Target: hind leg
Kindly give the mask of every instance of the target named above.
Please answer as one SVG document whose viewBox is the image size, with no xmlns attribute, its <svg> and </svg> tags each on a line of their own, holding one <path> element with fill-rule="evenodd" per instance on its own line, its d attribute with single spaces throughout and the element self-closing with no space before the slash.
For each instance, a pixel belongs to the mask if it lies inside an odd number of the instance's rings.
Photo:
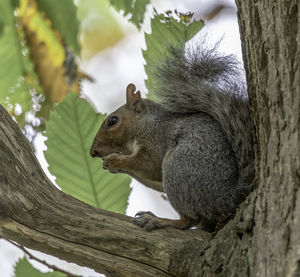
<svg viewBox="0 0 300 277">
<path fill-rule="evenodd" d="M 164 218 L 160 218 L 156 216 L 152 213 L 148 211 L 149 212 L 140 212 L 136 214 L 134 219 L 133 222 L 138 225 L 144 228 L 145 230 L 150 231 L 154 229 L 161 228 L 171 227 L 179 229 L 187 229 L 196 225 L 199 223 L 199 220 L 192 219 L 184 216 L 181 216 L 181 218 L 176 220 Z"/>
</svg>

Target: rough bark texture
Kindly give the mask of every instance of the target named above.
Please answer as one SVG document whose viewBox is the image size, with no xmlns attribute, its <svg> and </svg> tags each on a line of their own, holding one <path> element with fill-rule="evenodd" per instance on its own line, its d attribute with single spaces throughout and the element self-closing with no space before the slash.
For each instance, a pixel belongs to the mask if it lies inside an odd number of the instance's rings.
<svg viewBox="0 0 300 277">
<path fill-rule="evenodd" d="M 128 217 L 93 208 L 59 191 L 51 184 L 42 171 L 28 143 L 17 126 L 1 106 L 0 109 L 0 236 L 17 241 L 21 244 L 94 269 L 110 276 L 268 276 L 300 276 L 300 94 L 300 77 L 299 62 L 300 58 L 299 5 L 297 0 L 252 1 L 248 0 L 237 0 L 239 18 L 250 98 L 253 109 L 253 115 L 256 130 L 256 180 L 251 194 L 242 204 L 235 217 L 214 237 L 198 230 L 179 231 L 171 229 L 146 232 L 131 223 Z"/>
<path fill-rule="evenodd" d="M 254 1 L 246 0 L 237 0 L 240 28 L 243 39 L 243 49 L 246 60 L 247 79 L 256 128 L 257 142 L 256 154 L 257 158 L 257 181 L 259 185 L 256 192 L 254 211 L 254 217 L 255 225 L 251 242 L 252 254 L 250 266 L 252 276 L 300 276 L 300 137 L 300 71 L 299 67 L 300 51 L 299 0 Z"/>
</svg>

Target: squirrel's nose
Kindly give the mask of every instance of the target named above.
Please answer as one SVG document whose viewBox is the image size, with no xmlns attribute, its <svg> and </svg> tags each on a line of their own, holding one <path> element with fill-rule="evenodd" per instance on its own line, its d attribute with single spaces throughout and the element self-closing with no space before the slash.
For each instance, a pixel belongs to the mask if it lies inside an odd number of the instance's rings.
<svg viewBox="0 0 300 277">
<path fill-rule="evenodd" d="M 93 157 L 94 158 L 98 156 L 99 158 L 100 154 L 93 146 L 92 146 L 90 150 L 90 154 L 92 158 Z"/>
</svg>

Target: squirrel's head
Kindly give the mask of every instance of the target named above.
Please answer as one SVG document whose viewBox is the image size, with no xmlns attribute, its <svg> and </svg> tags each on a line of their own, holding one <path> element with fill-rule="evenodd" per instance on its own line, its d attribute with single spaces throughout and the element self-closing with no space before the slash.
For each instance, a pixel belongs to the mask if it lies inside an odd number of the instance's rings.
<svg viewBox="0 0 300 277">
<path fill-rule="evenodd" d="M 118 109 L 106 117 L 101 126 L 98 132 L 95 137 L 94 141 L 90 150 L 90 155 L 93 157 L 104 157 L 113 153 L 121 153 L 125 155 L 131 154 L 132 149 L 132 145 L 136 132 L 137 126 L 137 122 L 141 115 L 144 111 L 144 106 L 140 91 L 135 92 L 136 87 L 132 84 L 128 84 L 126 92 L 126 104 L 122 106 Z"/>
</svg>

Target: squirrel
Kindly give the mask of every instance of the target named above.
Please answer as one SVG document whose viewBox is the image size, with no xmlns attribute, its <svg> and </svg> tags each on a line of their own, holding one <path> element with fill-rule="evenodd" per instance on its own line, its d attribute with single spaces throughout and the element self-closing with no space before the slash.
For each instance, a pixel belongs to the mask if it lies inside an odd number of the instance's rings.
<svg viewBox="0 0 300 277">
<path fill-rule="evenodd" d="M 188 52 L 182 49 L 170 48 L 166 59 L 154 69 L 156 102 L 147 99 L 143 99 L 133 84 L 129 84 L 126 91 L 126 104 L 107 116 L 96 135 L 90 151 L 90 156 L 102 158 L 104 169 L 112 173 L 126 173 L 148 187 L 161 192 L 165 192 L 172 206 L 180 214 L 180 219 L 174 220 L 156 217 L 152 212 L 138 212 L 132 221 L 149 231 L 156 228 L 173 227 L 181 229 L 187 229 L 200 223 L 202 229 L 210 232 L 214 231 L 217 223 L 234 214 L 238 206 L 250 192 L 254 174 L 254 157 L 252 131 L 253 127 L 249 102 L 246 96 L 247 91 L 239 64 L 233 55 L 219 55 L 215 48 L 208 49 L 203 46 Z"/>
</svg>

